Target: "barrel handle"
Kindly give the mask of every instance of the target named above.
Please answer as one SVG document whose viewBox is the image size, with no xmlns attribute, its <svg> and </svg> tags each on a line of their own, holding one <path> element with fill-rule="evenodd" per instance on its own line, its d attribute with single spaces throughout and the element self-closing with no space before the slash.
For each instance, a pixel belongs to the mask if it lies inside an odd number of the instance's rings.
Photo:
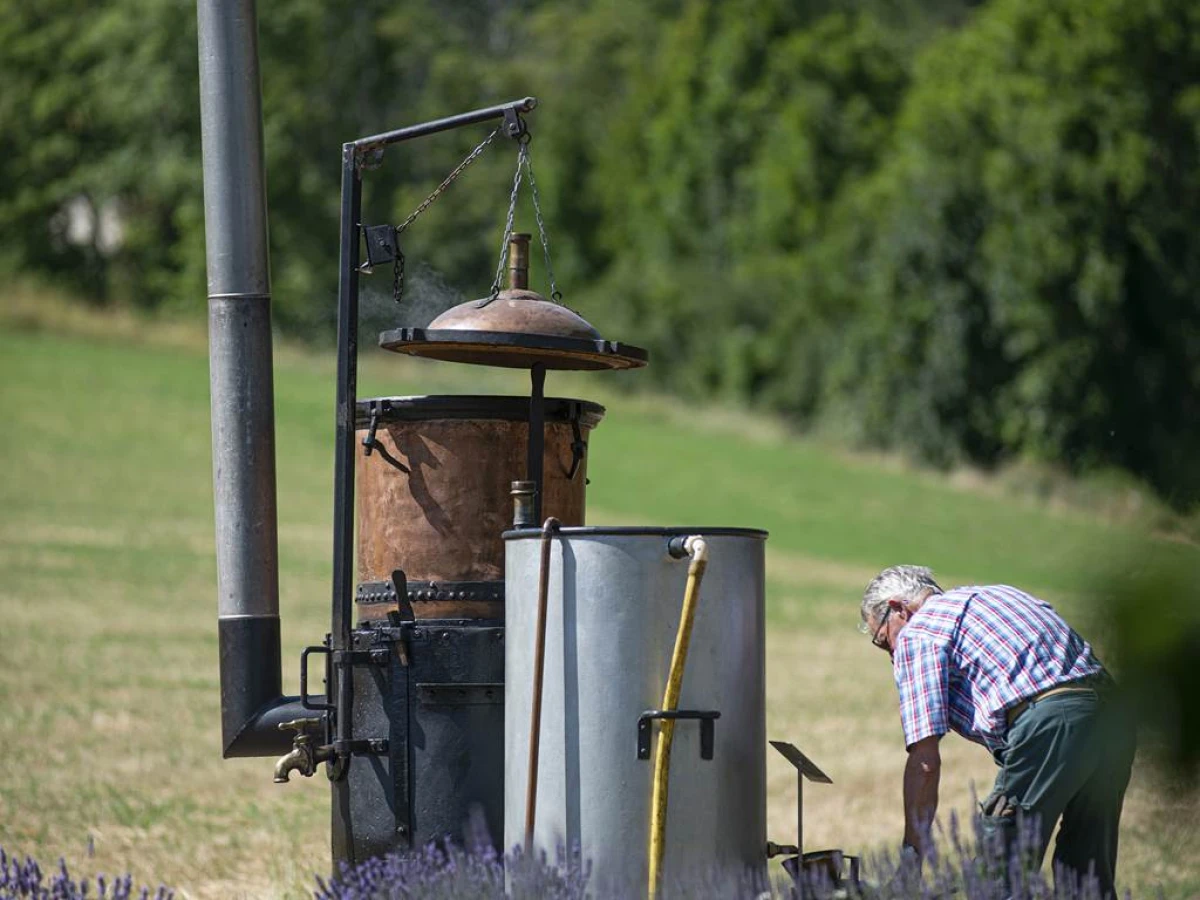
<svg viewBox="0 0 1200 900">
<path fill-rule="evenodd" d="M 391 455 L 382 443 L 376 437 L 380 414 L 382 410 L 380 403 L 372 401 L 370 405 L 370 418 L 367 433 L 361 441 L 364 456 L 370 456 L 373 451 L 378 451 L 379 455 L 390 465 L 406 474 L 410 474 L 411 470 L 405 465 Z"/>
<path fill-rule="evenodd" d="M 692 719 L 700 721 L 700 758 L 704 760 L 712 760 L 714 755 L 714 744 L 715 720 L 720 718 L 721 712 L 713 710 L 664 710 L 652 709 L 644 712 L 639 716 L 637 734 L 637 759 L 646 761 L 650 758 L 652 723 L 654 719 L 669 720 Z"/>
</svg>

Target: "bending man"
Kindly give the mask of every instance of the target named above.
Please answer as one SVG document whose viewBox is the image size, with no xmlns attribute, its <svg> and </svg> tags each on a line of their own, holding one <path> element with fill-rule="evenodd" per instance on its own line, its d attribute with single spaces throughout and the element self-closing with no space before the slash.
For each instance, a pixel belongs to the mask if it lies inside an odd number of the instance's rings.
<svg viewBox="0 0 1200 900">
<path fill-rule="evenodd" d="M 1066 868 L 1080 876 L 1095 875 L 1103 895 L 1114 894 L 1119 819 L 1135 748 L 1135 736 L 1111 703 L 1112 681 L 1087 644 L 1047 603 L 1008 585 L 962 587 L 943 592 L 927 567 L 894 565 L 873 578 L 861 601 L 862 629 L 872 635 L 873 644 L 891 655 L 908 758 L 904 775 L 905 845 L 925 855 L 937 806 L 941 764 L 938 742 L 950 730 L 987 747 L 1000 767 L 993 792 L 982 805 L 984 834 L 1000 835 L 1008 848 L 1016 837 L 1018 810 L 1037 823 L 1041 842 L 1037 849 L 1039 864 L 1057 822 L 1062 822 L 1054 853 L 1055 869 Z"/>
</svg>

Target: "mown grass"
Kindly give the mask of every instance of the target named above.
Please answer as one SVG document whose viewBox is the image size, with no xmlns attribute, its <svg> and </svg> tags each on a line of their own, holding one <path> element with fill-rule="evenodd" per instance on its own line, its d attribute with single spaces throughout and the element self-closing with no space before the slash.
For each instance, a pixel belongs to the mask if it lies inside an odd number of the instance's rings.
<svg viewBox="0 0 1200 900">
<path fill-rule="evenodd" d="M 327 788 L 320 777 L 274 786 L 268 760 L 219 760 L 208 377 L 203 335 L 192 327 L 153 327 L 70 312 L 47 331 L 45 315 L 0 316 L 0 724 L 6 764 L 0 769 L 0 845 L 47 859 L 65 855 L 78 872 L 131 870 L 140 881 L 166 881 L 193 897 L 300 896 L 327 864 Z M 899 840 L 902 749 L 887 661 L 855 632 L 857 594 L 874 571 L 893 561 L 925 561 L 952 582 L 1005 580 L 1045 593 L 1086 629 L 1093 624 L 1087 589 L 1093 565 L 1118 551 L 1146 560 L 1198 554 L 1191 543 L 1147 538 L 1143 529 L 1077 510 L 1043 504 L 790 438 L 783 430 L 751 417 L 627 394 L 612 383 L 635 376 L 551 377 L 551 393 L 600 399 L 610 407 L 591 444 L 589 501 L 593 521 L 755 526 L 769 529 L 769 736 L 792 740 L 828 770 L 836 784 L 807 790 L 807 844 L 865 851 Z M 275 362 L 285 688 L 296 690 L 296 654 L 328 629 L 333 369 L 331 358 L 282 347 Z M 1170 897 L 1200 893 L 1200 804 L 1144 765 L 1138 765 L 1125 819 L 1122 877 L 1139 896 L 1162 884 Z M 363 361 L 361 395 L 522 390 L 521 379 L 454 366 L 412 363 L 370 352 Z M 966 810 L 972 782 L 984 793 L 993 771 L 987 754 L 952 737 L 946 741 L 945 806 Z M 776 841 L 792 840 L 795 782 L 785 763 L 770 759 L 769 831 Z"/>
</svg>

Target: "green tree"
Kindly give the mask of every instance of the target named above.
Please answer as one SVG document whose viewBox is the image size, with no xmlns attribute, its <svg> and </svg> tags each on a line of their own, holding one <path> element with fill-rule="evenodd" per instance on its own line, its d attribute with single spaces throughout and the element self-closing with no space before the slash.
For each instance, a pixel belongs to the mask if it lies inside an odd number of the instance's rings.
<svg viewBox="0 0 1200 900">
<path fill-rule="evenodd" d="M 803 250 L 821 231 L 832 203 L 845 183 L 871 170 L 907 84 L 903 49 L 871 16 L 834 14 L 809 23 L 809 12 L 789 3 L 688 2 L 662 32 L 658 52 L 646 58 L 632 77 L 629 102 L 617 113 L 597 163 L 597 181 L 606 185 L 600 234 L 612 261 L 598 289 L 620 301 L 613 320 L 652 348 L 657 375 L 672 386 L 689 392 L 758 399 L 797 412 L 806 411 L 814 391 L 802 402 L 783 382 L 813 371 L 819 343 L 809 340 L 817 306 L 805 291 Z"/>
<path fill-rule="evenodd" d="M 122 4 L 89 5 L 60 0 L 35 5 L 8 0 L 0 5 L 0 81 L 6 86 L 0 94 L 0 230 L 5 268 L 52 273 L 88 296 L 100 299 L 117 292 L 145 303 L 158 302 L 171 286 L 161 275 L 170 271 L 202 272 L 179 242 L 194 225 L 199 187 L 195 36 L 195 12 L 189 5 L 155 0 L 124 0 Z"/>
<path fill-rule="evenodd" d="M 1194 301 L 1200 261 L 1193 225 L 1200 214 L 1200 87 L 1200 9 L 1185 0 L 1068 0 L 1048 6 L 1029 0 L 995 0 L 968 28 L 932 46 L 920 59 L 893 146 L 880 170 L 846 202 L 843 228 L 858 235 L 842 244 L 856 272 L 850 345 L 838 366 L 828 404 L 848 404 L 865 437 L 876 443 L 913 446 L 935 462 L 966 456 L 988 462 L 1016 452 L 1086 466 L 1117 463 L 1145 476 L 1182 502 L 1200 497 L 1200 477 L 1194 465 L 1200 417 L 1200 309 Z"/>
</svg>

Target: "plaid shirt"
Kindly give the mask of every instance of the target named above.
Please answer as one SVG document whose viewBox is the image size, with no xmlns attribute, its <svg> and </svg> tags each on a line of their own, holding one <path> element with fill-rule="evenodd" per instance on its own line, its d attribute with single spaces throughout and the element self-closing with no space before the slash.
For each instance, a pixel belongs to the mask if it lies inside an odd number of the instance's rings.
<svg viewBox="0 0 1200 900">
<path fill-rule="evenodd" d="M 994 751 L 1002 748 L 1007 729 L 1005 710 L 1042 691 L 1105 671 L 1088 645 L 1048 604 L 1011 586 L 961 587 L 928 598 L 897 637 L 893 661 L 906 747 L 930 736 L 940 736 L 951 730 Z"/>
</svg>

